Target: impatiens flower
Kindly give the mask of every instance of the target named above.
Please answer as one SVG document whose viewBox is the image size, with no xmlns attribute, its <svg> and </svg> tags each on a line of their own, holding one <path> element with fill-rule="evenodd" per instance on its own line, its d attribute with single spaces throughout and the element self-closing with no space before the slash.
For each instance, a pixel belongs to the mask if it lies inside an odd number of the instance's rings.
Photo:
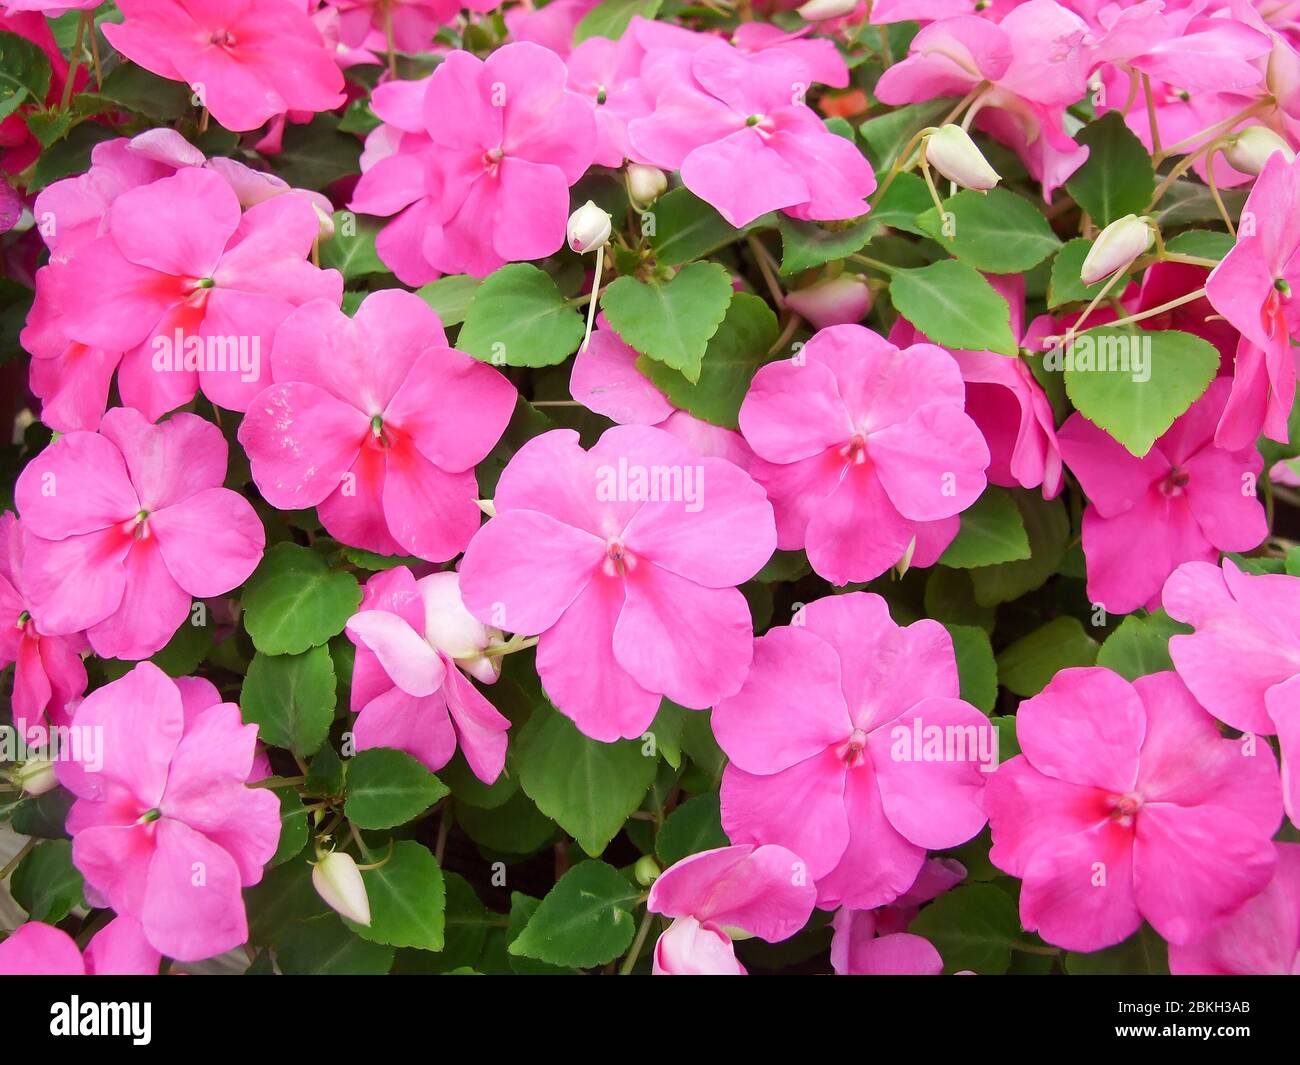
<svg viewBox="0 0 1300 1065">
<path fill-rule="evenodd" d="M 420 297 L 393 288 L 368 295 L 351 319 L 329 301 L 315 301 L 295 311 L 278 331 L 271 359 L 274 383 L 255 398 L 238 432 L 260 492 L 274 507 L 291 510 L 316 506 L 323 526 L 341 543 L 384 554 L 407 554 L 442 562 L 462 551 L 481 520 L 474 468 L 498 441 L 514 409 L 516 391 L 495 369 L 449 347 L 438 317 Z"/>
<path fill-rule="evenodd" d="M 87 673 L 80 655 L 85 646 L 84 637 L 78 635 L 45 635 L 24 590 L 24 530 L 12 513 L 5 513 L 0 518 L 0 668 L 15 662 L 12 702 L 15 729 L 30 746 L 44 746 L 38 741 L 40 732 L 28 739 L 30 729 L 47 724 L 66 724 L 71 702 L 82 695 L 87 684 Z"/>
<path fill-rule="evenodd" d="M 1280 152 L 1270 157 L 1243 207 L 1237 243 L 1212 272 L 1206 284 L 1207 296 L 1215 308 L 1256 347 L 1289 355 L 1291 334 L 1300 336 L 1300 309 L 1292 289 L 1300 286 L 1300 162 L 1289 161 Z M 1281 389 L 1287 382 L 1270 373 L 1273 385 Z M 1282 397 L 1289 406 L 1290 392 Z M 1294 385 L 1294 369 L 1289 382 Z"/>
<path fill-rule="evenodd" d="M 722 824 L 732 842 L 781 844 L 801 854 L 816 885 L 818 906 L 871 909 L 894 901 L 915 883 L 929 849 L 947 849 L 972 838 L 986 821 L 979 798 L 987 768 L 996 762 L 995 730 L 978 710 L 958 698 L 959 686 L 951 637 L 939 623 L 926 619 L 901 628 L 891 620 L 885 600 L 872 593 L 853 593 L 821 599 L 802 608 L 792 625 L 774 628 L 755 641 L 753 665 L 739 693 L 718 703 L 711 718 L 715 736 L 729 759 L 721 785 Z"/>
<path fill-rule="evenodd" d="M 92 348 L 125 353 L 119 368 L 119 384 L 124 400 L 154 419 L 192 399 L 199 386 L 213 403 L 241 411 L 269 380 L 268 365 L 274 331 L 295 307 L 318 297 L 339 305 L 343 281 L 338 271 L 318 269 L 305 259 L 321 231 L 315 209 L 301 196 L 275 196 L 244 211 L 229 180 L 210 170 L 188 167 L 171 176 L 118 195 L 109 208 L 99 236 L 75 248 L 64 265 L 49 274 L 51 309 L 69 339 Z"/>
<path fill-rule="evenodd" d="M 377 52 L 384 51 L 390 38 L 395 51 L 411 54 L 429 51 L 438 28 L 453 21 L 463 8 L 477 12 L 490 11 L 499 6 L 499 0 L 404 0 L 327 0 L 339 13 L 339 38 L 349 48 L 369 48 Z"/>
<path fill-rule="evenodd" d="M 466 273 L 484 277 L 507 262 L 536 259 L 553 254 L 564 244 L 570 188 L 591 165 L 596 146 L 596 126 L 589 103 L 565 88 L 567 71 L 557 55 L 531 43 L 514 43 L 497 50 L 484 61 L 460 49 L 449 54 L 429 79 L 418 120 L 405 96 L 398 129 L 421 134 L 362 175 L 351 204 L 353 210 L 378 215 L 415 212 L 420 224 L 401 229 L 402 260 L 423 259 L 430 273 Z"/>
<path fill-rule="evenodd" d="M 773 553 L 776 539 L 772 511 L 761 487 L 731 461 L 703 456 L 659 428 L 618 425 L 606 431 L 590 451 L 583 451 L 574 430 L 553 430 L 531 440 L 514 455 L 500 477 L 494 501 L 496 515 L 473 537 L 460 568 L 461 588 L 470 611 L 481 620 L 516 633 L 539 634 L 536 668 L 550 699 L 590 737 L 604 741 L 641 736 L 656 715 L 663 695 L 686 708 L 705 708 L 739 689 L 753 657 L 752 618 L 738 586 L 751 578 Z"/>
<path fill-rule="evenodd" d="M 1187 945 L 1170 944 L 1169 969 L 1175 975 L 1300 975 L 1300 843 L 1275 843 L 1277 864 L 1274 876 L 1263 891 L 1248 901 L 1203 939 Z"/>
<path fill-rule="evenodd" d="M 1158 605 L 1160 590 L 1169 574 L 1184 561 L 1216 561 L 1219 551 L 1243 551 L 1257 546 L 1269 533 L 1264 510 L 1252 489 L 1264 463 L 1254 447 L 1230 452 L 1215 445 L 1214 432 L 1227 399 L 1228 381 L 1219 378 L 1155 443 L 1146 455 L 1139 459 L 1080 414 L 1074 413 L 1058 432 L 1060 447 L 1067 467 L 1076 475 L 1088 498 L 1082 530 L 1090 600 L 1113 613 L 1126 613 L 1147 604 Z"/>
<path fill-rule="evenodd" d="M 741 933 L 775 943 L 794 935 L 809 921 L 817 897 L 801 857 L 784 847 L 739 845 L 696 853 L 665 870 L 652 885 L 646 909 L 675 919 L 656 944 L 652 971 L 657 975 L 746 975 L 745 967 L 735 957 L 732 939 Z"/>
<path fill-rule="evenodd" d="M 252 131 L 273 117 L 291 110 L 314 112 L 333 110 L 344 102 L 342 74 L 313 23 L 297 4 L 262 0 L 121 0 L 118 6 L 125 17 L 123 24 L 104 23 L 103 31 L 111 44 L 128 58 L 161 77 L 188 83 L 218 123 L 233 131 Z"/>
<path fill-rule="evenodd" d="M 1038 695 L 1019 704 L 1016 734 L 1023 752 L 998 768 L 984 794 L 994 842 L 989 858 L 1000 869 L 1023 880 L 1019 912 L 1024 928 L 1067 950 L 1091 952 L 1123 941 L 1146 919 L 1169 943 L 1186 944 L 1200 939 L 1270 882 L 1276 862 L 1271 838 L 1280 823 L 1281 800 L 1276 761 L 1266 744 L 1226 739 L 1176 675 L 1168 672 L 1140 677 L 1131 684 L 1106 668 L 1063 669 Z"/>
<path fill-rule="evenodd" d="M 398 567 L 370 578 L 359 611 L 347 622 L 347 632 L 357 647 L 351 696 L 351 708 L 359 713 L 353 730 L 356 748 L 388 747 L 404 750 L 435 772 L 447 764 L 459 745 L 472 771 L 488 785 L 495 781 L 503 769 L 509 723 L 461 672 L 490 684 L 498 678 L 501 658 L 483 652 L 501 641 L 501 632 L 484 626 L 469 614 L 461 599 L 457 573 L 435 572 L 417 581 L 407 567 Z"/>
<path fill-rule="evenodd" d="M 838 219 L 858 217 L 868 211 L 865 199 L 877 186 L 871 166 L 853 143 L 830 132 L 801 97 L 809 82 L 807 67 L 794 56 L 775 48 L 747 57 L 722 42 L 707 45 L 693 54 L 672 52 L 663 63 L 643 65 L 643 81 L 659 87 L 652 113 L 627 124 L 630 143 L 646 163 L 680 171 L 684 185 L 711 204 L 734 226 L 744 226 L 766 212 L 779 209 L 803 219 Z"/>
<path fill-rule="evenodd" d="M 75 432 L 64 435 L 29 463 L 18 478 L 14 496 L 26 535 L 22 578 L 44 632 L 63 635 L 85 630 L 91 646 L 100 657 L 145 658 L 160 650 L 189 614 L 192 599 L 219 596 L 242 584 L 256 567 L 265 544 L 265 533 L 251 505 L 239 494 L 222 487 L 227 467 L 227 443 L 216 425 L 184 412 L 156 426 L 133 408 L 113 408 L 105 416 L 99 433 Z"/>
<path fill-rule="evenodd" d="M 601 36 L 589 37 L 578 45 L 567 58 L 569 88 L 591 101 L 596 124 L 597 143 L 593 162 L 600 166 L 617 167 L 634 154 L 628 142 L 628 122 L 651 113 L 650 94 L 638 76 L 645 54 L 633 32 L 626 32 L 617 41 Z"/>
<path fill-rule="evenodd" d="M 27 921 L 0 944 L 0 976 L 157 975 L 161 956 L 145 939 L 140 923 L 132 918 L 119 916 L 101 929 L 91 938 L 83 955 L 70 935 L 58 928 L 39 921 Z"/>
<path fill-rule="evenodd" d="M 76 797 L 66 823 L 73 840 L 73 861 L 84 877 L 90 900 L 139 921 L 149 944 L 158 952 L 181 961 L 203 960 L 246 942 L 247 926 L 241 889 L 258 882 L 278 843 L 280 828 L 279 802 L 273 792 L 244 786 L 253 769 L 257 726 L 242 724 L 238 706 L 219 702 L 186 718 L 181 687 L 151 663 L 141 663 L 125 676 L 91 693 L 77 709 L 72 728 L 95 731 L 103 764 L 98 769 L 76 762 L 59 762 L 60 780 Z"/>
<path fill-rule="evenodd" d="M 1195 627 L 1194 633 L 1173 636 L 1168 647 L 1176 670 L 1198 701 L 1216 717 L 1239 731 L 1267 736 L 1277 733 L 1281 747 L 1285 809 L 1293 822 L 1300 824 L 1300 641 L 1292 621 L 1300 615 L 1300 579 L 1284 574 L 1249 574 L 1226 558 L 1221 568 L 1201 561 L 1180 566 L 1165 584 L 1162 603 L 1171 617 Z"/>
<path fill-rule="evenodd" d="M 904 932 L 878 934 L 878 923 L 875 911 L 840 909 L 832 921 L 834 932 L 831 947 L 832 965 L 837 975 L 940 975 L 943 965 L 942 958 L 932 944 L 921 936 Z"/>
<path fill-rule="evenodd" d="M 985 490 L 989 451 L 975 423 L 964 411 L 965 391 L 959 369 L 947 351 L 926 343 L 901 350 L 863 326 L 845 325 L 822 330 L 807 343 L 796 358 L 767 364 L 756 373 L 739 414 L 741 432 L 764 463 L 753 471 L 774 501 L 781 549 L 806 548 L 813 570 L 836 584 L 867 581 L 883 573 L 903 558 L 926 524 L 953 518 L 946 540 L 935 551 L 926 550 L 913 564 L 930 565 L 956 532 L 955 517 Z"/>
</svg>

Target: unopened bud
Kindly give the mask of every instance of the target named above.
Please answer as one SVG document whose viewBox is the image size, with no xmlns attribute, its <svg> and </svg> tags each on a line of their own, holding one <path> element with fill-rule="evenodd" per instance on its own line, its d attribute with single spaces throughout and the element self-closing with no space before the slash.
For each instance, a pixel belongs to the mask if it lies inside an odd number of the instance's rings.
<svg viewBox="0 0 1300 1065">
<path fill-rule="evenodd" d="M 1000 176 L 988 162 L 965 130 L 954 124 L 947 124 L 929 133 L 925 139 L 923 148 L 925 160 L 945 177 L 965 188 L 980 191 L 986 191 L 995 187 L 1000 180 Z"/>
<path fill-rule="evenodd" d="M 27 760 L 11 772 L 10 777 L 13 783 L 29 796 L 38 796 L 54 789 L 58 784 L 53 764 L 49 759 L 42 756 L 36 756 Z"/>
<path fill-rule="evenodd" d="M 659 877 L 661 870 L 653 857 L 649 855 L 644 855 L 634 864 L 633 873 L 637 883 L 644 887 L 648 887 Z"/>
<path fill-rule="evenodd" d="M 370 908 L 364 882 L 359 869 L 353 858 L 344 852 L 334 851 L 323 856 L 315 865 L 312 872 L 313 885 L 318 894 L 331 908 L 344 917 L 363 926 L 369 926 L 371 922 Z"/>
<path fill-rule="evenodd" d="M 1129 266 L 1153 244 L 1154 231 L 1148 219 L 1129 214 L 1111 223 L 1100 233 L 1085 259 L 1081 269 L 1081 280 L 1086 285 L 1091 285 Z"/>
<path fill-rule="evenodd" d="M 797 9 L 800 16 L 807 21 L 812 22 L 822 21 L 847 16 L 855 10 L 858 0 L 809 0 Z"/>
<path fill-rule="evenodd" d="M 629 163 L 626 168 L 628 190 L 631 198 L 637 205 L 647 205 L 653 202 L 666 191 L 669 182 L 663 171 L 653 166 L 634 163 Z"/>
<path fill-rule="evenodd" d="M 573 251 L 583 254 L 603 246 L 611 234 L 612 224 L 611 215 L 589 200 L 570 215 L 567 230 L 568 245 Z"/>
<path fill-rule="evenodd" d="M 836 278 L 788 293 L 785 299 L 787 305 L 817 329 L 843 324 L 859 323 L 869 312 L 872 302 L 871 290 L 860 275 L 846 273 Z"/>
<path fill-rule="evenodd" d="M 1271 156 L 1276 152 L 1281 152 L 1288 163 L 1294 161 L 1295 153 L 1285 139 L 1268 127 L 1256 125 L 1246 128 L 1228 139 L 1222 150 L 1225 159 L 1236 171 L 1253 176 L 1258 176 Z"/>
</svg>

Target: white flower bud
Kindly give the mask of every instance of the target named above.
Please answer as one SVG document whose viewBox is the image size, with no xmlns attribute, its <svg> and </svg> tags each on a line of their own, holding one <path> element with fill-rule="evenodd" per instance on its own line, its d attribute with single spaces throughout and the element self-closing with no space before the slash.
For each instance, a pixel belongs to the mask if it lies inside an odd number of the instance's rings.
<svg viewBox="0 0 1300 1065">
<path fill-rule="evenodd" d="M 364 926 L 369 926 L 371 922 L 370 909 L 364 881 L 354 859 L 345 852 L 335 851 L 323 856 L 315 865 L 312 872 L 313 886 L 323 901 L 342 916 Z"/>
<path fill-rule="evenodd" d="M 34 756 L 23 763 L 11 772 L 11 780 L 28 796 L 38 796 L 54 789 L 58 784 L 53 763 L 45 756 Z"/>
<path fill-rule="evenodd" d="M 980 191 L 986 191 L 995 187 L 1000 180 L 1000 175 L 993 169 L 965 130 L 954 124 L 948 124 L 929 133 L 924 142 L 924 159 L 946 178 L 965 188 Z"/>
<path fill-rule="evenodd" d="M 1247 128 L 1229 138 L 1223 149 L 1224 158 L 1237 171 L 1253 176 L 1258 176 L 1271 156 L 1276 152 L 1281 152 L 1288 163 L 1294 161 L 1295 153 L 1285 139 L 1268 127 L 1256 125 Z"/>
<path fill-rule="evenodd" d="M 629 163 L 626 168 L 628 188 L 631 199 L 638 205 L 647 205 L 653 202 L 666 191 L 668 184 L 667 177 L 662 170 L 652 166 L 634 163 Z"/>
<path fill-rule="evenodd" d="M 1086 285 L 1091 285 L 1115 273 L 1131 264 L 1153 244 L 1154 230 L 1146 218 L 1130 214 L 1111 223 L 1099 235 L 1085 259 L 1081 269 L 1081 280 Z"/>
<path fill-rule="evenodd" d="M 611 216 L 592 201 L 589 200 L 572 213 L 568 221 L 567 233 L 568 245 L 573 251 L 583 254 L 603 246 L 611 234 L 612 224 Z"/>
<path fill-rule="evenodd" d="M 847 16 L 857 7 L 857 0 L 809 0 L 797 9 L 800 16 L 807 21 L 812 22 L 822 21 Z"/>
</svg>

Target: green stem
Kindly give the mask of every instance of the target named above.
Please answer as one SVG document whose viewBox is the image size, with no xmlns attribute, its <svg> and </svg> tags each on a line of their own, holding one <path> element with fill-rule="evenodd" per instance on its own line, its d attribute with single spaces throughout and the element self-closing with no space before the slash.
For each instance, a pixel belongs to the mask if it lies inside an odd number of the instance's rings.
<svg viewBox="0 0 1300 1065">
<path fill-rule="evenodd" d="M 648 936 L 652 921 L 655 915 L 647 909 L 638 927 L 635 939 L 619 970 L 619 975 L 630 975 L 635 967 L 644 944 Z"/>
</svg>

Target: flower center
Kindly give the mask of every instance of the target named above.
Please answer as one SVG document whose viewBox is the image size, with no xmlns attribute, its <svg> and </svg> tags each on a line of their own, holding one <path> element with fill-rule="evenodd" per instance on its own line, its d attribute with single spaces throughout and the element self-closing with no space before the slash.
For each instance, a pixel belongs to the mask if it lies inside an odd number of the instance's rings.
<svg viewBox="0 0 1300 1065">
<path fill-rule="evenodd" d="M 598 85 L 596 89 L 595 101 L 597 105 L 604 105 L 607 100 L 607 93 L 604 86 Z"/>
<path fill-rule="evenodd" d="M 484 152 L 482 159 L 485 170 L 492 175 L 496 174 L 500 164 L 504 157 L 504 153 L 503 149 L 499 147 L 495 147 Z"/>
<path fill-rule="evenodd" d="M 1182 495 L 1190 480 L 1190 474 L 1186 471 L 1174 466 L 1160 484 L 1160 490 L 1165 496 L 1174 497 Z"/>
<path fill-rule="evenodd" d="M 148 525 L 149 511 L 141 509 L 134 517 L 124 522 L 121 527 L 121 531 L 136 540 L 147 539 L 150 535 L 150 530 Z"/>
<path fill-rule="evenodd" d="M 1108 802 L 1111 808 L 1111 819 L 1125 825 L 1131 824 L 1143 805 L 1143 798 L 1136 793 L 1130 793 L 1123 795 L 1109 795 Z"/>
<path fill-rule="evenodd" d="M 853 768 L 859 765 L 864 761 L 867 736 L 866 732 L 860 728 L 855 728 L 847 739 L 837 751 L 837 755 L 848 767 Z"/>
<path fill-rule="evenodd" d="M 235 37 L 227 30 L 217 30 L 212 33 L 210 37 L 210 43 L 215 46 L 227 48 L 233 48 L 235 44 Z"/>
<path fill-rule="evenodd" d="M 18 617 L 15 627 L 20 630 L 23 630 L 31 620 L 30 612 L 23 610 Z"/>
<path fill-rule="evenodd" d="M 865 434 L 859 432 L 855 432 L 841 450 L 841 454 L 853 465 L 860 465 L 867 461 L 867 451 Z"/>
<path fill-rule="evenodd" d="M 137 824 L 142 825 L 154 822 L 161 818 L 162 813 L 159 808 L 155 807 L 147 811 L 139 817 Z"/>
<path fill-rule="evenodd" d="M 617 537 L 612 537 L 607 541 L 606 550 L 606 556 L 602 564 L 603 572 L 609 576 L 624 576 L 636 566 L 637 562 L 636 558 Z"/>
</svg>

